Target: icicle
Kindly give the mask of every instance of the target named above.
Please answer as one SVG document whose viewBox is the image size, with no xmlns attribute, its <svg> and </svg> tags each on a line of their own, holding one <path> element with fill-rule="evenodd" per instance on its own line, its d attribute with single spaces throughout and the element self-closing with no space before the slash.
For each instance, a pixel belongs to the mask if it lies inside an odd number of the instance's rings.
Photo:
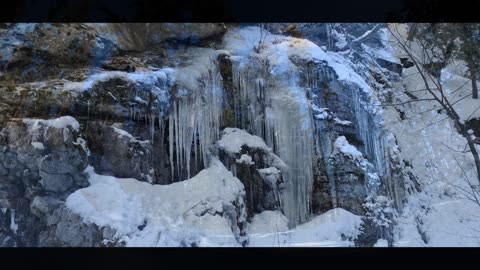
<svg viewBox="0 0 480 270">
<path fill-rule="evenodd" d="M 264 139 L 267 144 L 272 147 L 274 151 L 288 166 L 288 170 L 282 171 L 285 187 L 281 203 L 283 211 L 290 221 L 291 226 L 306 221 L 310 214 L 310 206 L 313 175 L 313 153 L 312 149 L 313 141 L 312 121 L 310 112 L 308 110 L 308 102 L 306 98 L 306 90 L 295 85 L 299 74 L 291 74 L 281 78 L 275 78 L 271 81 L 257 76 L 264 74 L 254 66 L 244 68 L 234 65 L 233 80 L 240 98 L 240 102 L 235 102 L 235 110 L 239 110 L 240 114 L 236 123 L 240 123 L 240 127 Z M 264 77 L 271 76 L 266 73 Z M 249 68 L 253 69 L 251 74 Z"/>
<path fill-rule="evenodd" d="M 204 167 L 208 166 L 208 160 L 209 148 L 214 142 L 218 140 L 221 122 L 223 90 L 220 83 L 221 77 L 217 70 L 213 70 L 205 77 L 205 85 L 199 85 L 197 89 L 189 91 L 182 89 L 180 91 L 189 94 L 179 97 L 173 104 L 173 108 L 170 114 L 169 137 L 171 141 L 175 140 L 176 163 L 171 166 L 176 167 L 178 176 L 182 178 L 182 170 L 185 170 L 187 179 L 191 177 L 191 169 L 192 147 L 195 166 L 197 170 L 197 160 L 202 160 Z M 173 146 L 170 146 L 171 157 L 173 155 Z"/>
<path fill-rule="evenodd" d="M 174 113 L 170 113 L 169 116 L 169 155 L 171 171 L 171 179 L 173 183 L 174 177 L 174 170 L 175 168 L 173 158 L 173 148 L 174 130 Z"/>
</svg>

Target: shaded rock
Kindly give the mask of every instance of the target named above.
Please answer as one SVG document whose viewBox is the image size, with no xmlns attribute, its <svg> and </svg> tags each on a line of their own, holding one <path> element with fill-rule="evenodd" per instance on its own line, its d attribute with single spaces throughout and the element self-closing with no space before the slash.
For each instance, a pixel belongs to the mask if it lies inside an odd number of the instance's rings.
<svg viewBox="0 0 480 270">
<path fill-rule="evenodd" d="M 81 217 L 77 215 L 72 213 L 66 208 L 61 208 L 60 210 L 55 212 L 55 214 L 61 215 L 60 221 L 56 225 L 55 232 L 55 236 L 58 240 L 60 245 L 61 246 L 90 247 L 99 246 L 103 239 L 103 235 L 96 225 L 83 223 Z"/>
<path fill-rule="evenodd" d="M 40 165 L 41 171 L 50 174 L 73 174 L 83 172 L 87 165 L 87 159 L 85 154 L 83 150 L 78 149 L 74 148 L 69 151 L 57 151 L 53 152 L 47 156 L 43 159 Z"/>
<path fill-rule="evenodd" d="M 15 246 L 40 246 L 44 245 L 57 246 L 58 241 L 50 230 L 54 230 L 53 225 L 59 222 L 59 218 L 52 214 L 55 209 L 64 204 L 64 199 L 77 188 L 87 186 L 87 176 L 83 172 L 87 164 L 86 153 L 81 146 L 76 145 L 79 134 L 75 129 L 77 123 L 72 118 L 64 118 L 57 121 L 15 119 L 6 123 L 2 132 L 0 163 L 5 170 L 0 177 L 0 209 L 8 209 L 10 215 L 0 217 L 0 221 L 4 220 L 9 222 L 0 223 L 0 240 L 4 245 Z M 15 223 L 11 222 L 13 217 Z"/>
<path fill-rule="evenodd" d="M 365 172 L 351 157 L 341 154 L 339 154 L 334 156 L 330 161 L 334 170 L 336 196 L 332 199 L 336 200 L 337 206 L 345 209 L 355 214 L 360 215 L 364 215 L 363 203 L 367 195 L 365 188 Z"/>
<path fill-rule="evenodd" d="M 376 61 L 380 66 L 389 70 L 396 73 L 401 74 L 404 67 L 402 64 L 397 63 L 385 60 L 386 59 L 376 58 Z"/>
<path fill-rule="evenodd" d="M 298 38 L 303 38 L 303 34 L 301 30 L 298 26 L 297 24 L 292 24 L 286 27 L 287 28 L 282 29 L 282 32 L 283 34 Z"/>
<path fill-rule="evenodd" d="M 151 170 L 156 167 L 152 163 L 152 145 L 150 141 L 137 139 L 132 135 L 126 131 L 116 127 L 105 125 L 99 122 L 91 122 L 88 127 L 90 132 L 89 148 L 91 152 L 90 158 L 96 170 L 104 174 L 109 174 L 117 177 L 126 178 L 133 178 L 144 181 L 153 182 L 154 174 Z"/>
<path fill-rule="evenodd" d="M 63 205 L 63 201 L 60 200 L 54 196 L 46 196 L 42 197 L 38 196 L 31 201 L 30 207 L 31 213 L 40 218 L 52 212 L 61 205 Z"/>
<path fill-rule="evenodd" d="M 73 186 L 74 182 L 72 176 L 68 174 L 49 174 L 42 171 L 40 172 L 40 176 L 41 178 L 40 183 L 45 191 L 49 192 L 58 193 L 62 193 L 68 190 Z"/>
<path fill-rule="evenodd" d="M 12 77 L 21 82 L 39 80 L 43 80 L 46 78 L 60 78 L 65 68 L 88 66 L 95 62 L 110 56 L 116 54 L 116 45 L 110 40 L 98 35 L 95 29 L 84 24 L 57 24 L 43 23 L 37 24 L 34 23 L 30 24 L 13 24 L 7 30 L 3 38 L 8 44 L 0 50 L 4 53 L 3 65 L 2 69 L 8 72 L 5 76 Z"/>
<path fill-rule="evenodd" d="M 21 181 L 17 181 L 13 178 L 10 177 L 0 176 L 0 199 L 3 200 L 13 200 L 23 195 L 23 188 L 21 184 Z"/>
<path fill-rule="evenodd" d="M 8 174 L 8 172 L 7 168 L 5 168 L 0 162 L 0 176 L 4 176 Z"/>
<path fill-rule="evenodd" d="M 245 202 L 247 207 L 247 214 L 250 219 L 256 213 L 260 213 L 266 210 L 280 210 L 281 201 L 281 194 L 283 191 L 283 179 L 281 169 L 285 169 L 284 164 L 276 155 L 263 149 L 254 149 L 244 145 L 239 153 L 230 153 L 220 147 L 217 148 L 219 158 L 222 162 L 245 186 L 246 196 Z"/>
<path fill-rule="evenodd" d="M 120 24 L 92 25 L 100 34 L 106 37 L 115 37 L 116 44 L 123 50 L 130 51 L 143 51 L 149 46 L 169 40 L 174 40 L 194 44 L 198 43 L 203 40 L 225 33 L 227 29 L 223 23 L 193 23 L 189 24 L 167 23 L 122 23 Z"/>
<path fill-rule="evenodd" d="M 122 56 L 117 56 L 119 57 L 114 57 L 101 62 L 101 66 L 103 69 L 130 72 L 135 72 L 137 66 L 138 67 L 145 67 L 144 62 L 143 64 L 139 58 Z"/>
</svg>

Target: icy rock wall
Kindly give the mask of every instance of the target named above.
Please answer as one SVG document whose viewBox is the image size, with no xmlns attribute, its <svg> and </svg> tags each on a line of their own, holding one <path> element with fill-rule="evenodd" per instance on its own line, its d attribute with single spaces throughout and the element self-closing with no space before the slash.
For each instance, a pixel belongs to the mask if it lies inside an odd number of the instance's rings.
<svg viewBox="0 0 480 270">
<path fill-rule="evenodd" d="M 168 118 L 169 156 L 170 158 L 172 181 L 175 174 L 182 180 L 188 179 L 201 169 L 208 166 L 209 147 L 219 139 L 219 135 L 222 118 L 222 104 L 223 88 L 220 75 L 213 58 L 204 59 L 205 63 L 198 75 L 188 73 L 192 71 L 188 69 L 178 70 L 179 75 L 183 74 L 183 76 L 188 78 L 177 77 L 178 88 L 171 90 L 175 91 Z M 191 167 L 196 168 L 192 173 Z M 192 76 L 194 81 L 187 76 Z M 186 171 L 182 171 L 184 167 Z"/>
<path fill-rule="evenodd" d="M 346 136 L 351 143 L 364 153 L 365 157 L 374 167 L 365 173 L 365 187 L 367 196 L 385 195 L 391 199 L 398 211 L 402 208 L 403 192 L 403 179 L 398 167 L 399 162 L 396 158 L 394 137 L 383 128 L 383 120 L 380 107 L 372 98 L 370 94 L 354 84 L 339 81 L 333 69 L 322 63 L 309 64 L 306 69 L 305 80 L 311 90 L 313 103 L 313 112 L 316 130 L 315 143 L 316 154 L 323 160 L 327 176 L 329 180 L 333 207 L 338 207 L 337 197 L 342 194 L 337 194 L 336 185 L 338 180 L 333 163 L 328 160 L 333 150 L 333 142 L 337 137 L 342 135 Z"/>
<path fill-rule="evenodd" d="M 310 196 L 312 191 L 313 167 L 313 155 L 312 147 L 313 143 L 312 122 L 308 101 L 305 93 L 305 89 L 298 86 L 298 74 L 295 69 L 277 76 L 267 72 L 266 67 L 267 63 L 262 61 L 263 59 L 252 59 L 245 66 L 240 63 L 233 63 L 232 67 L 234 91 L 238 93 L 239 99 L 234 101 L 235 121 L 236 125 L 265 140 L 266 144 L 272 147 L 275 153 L 287 164 L 288 168 L 283 173 L 285 187 L 282 202 L 282 207 L 292 226 L 306 221 L 310 214 Z"/>
</svg>

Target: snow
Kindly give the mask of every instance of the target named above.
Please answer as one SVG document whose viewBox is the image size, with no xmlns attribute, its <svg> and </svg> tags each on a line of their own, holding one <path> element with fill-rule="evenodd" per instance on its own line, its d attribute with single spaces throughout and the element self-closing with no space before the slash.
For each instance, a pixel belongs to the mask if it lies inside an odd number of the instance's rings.
<svg viewBox="0 0 480 270">
<path fill-rule="evenodd" d="M 94 172 L 92 167 L 88 167 L 86 171 L 89 175 L 90 186 L 76 191 L 67 198 L 66 205 L 70 210 L 82 217 L 84 222 L 96 224 L 101 227 L 108 226 L 116 230 L 116 238 L 123 240 L 130 246 L 179 246 L 184 242 L 192 241 L 201 246 L 209 245 L 220 246 L 239 246 L 235 238 L 238 233 L 233 232 L 231 226 L 225 216 L 225 204 L 234 207 L 233 203 L 241 207 L 245 193 L 243 184 L 236 178 L 217 160 L 212 160 L 211 166 L 203 170 L 195 176 L 188 180 L 167 185 L 153 185 L 133 179 L 125 179 L 99 175 Z M 146 221 L 146 226 L 141 230 L 138 226 L 145 225 Z M 244 218 L 241 213 L 238 219 Z"/>
<path fill-rule="evenodd" d="M 118 134 L 118 137 L 125 137 L 129 139 L 129 141 L 133 142 L 137 142 L 141 144 L 147 144 L 151 142 L 147 140 L 142 141 L 140 140 L 139 140 L 133 136 L 133 135 L 126 131 L 122 129 L 116 127 L 115 124 L 111 126 L 115 132 L 116 133 Z"/>
<path fill-rule="evenodd" d="M 356 147 L 350 144 L 349 143 L 345 137 L 346 136 L 339 136 L 334 143 L 334 152 L 331 154 L 334 155 L 339 152 L 340 152 L 355 159 L 359 159 L 363 157 L 362 153 L 356 149 Z"/>
<path fill-rule="evenodd" d="M 272 183 L 273 186 L 277 185 L 277 181 L 280 179 L 281 175 L 281 171 L 274 167 L 267 167 L 269 168 L 258 169 L 258 171 L 262 176 L 264 179 Z"/>
<path fill-rule="evenodd" d="M 377 47 L 374 48 L 365 44 L 361 45 L 363 49 L 364 50 L 370 55 L 376 58 L 382 59 L 393 63 L 400 63 L 399 59 L 398 58 L 394 56 L 392 47 L 387 43 L 389 43 L 390 35 L 389 30 L 386 28 L 382 28 L 378 30 L 378 31 L 380 38 L 380 40 L 383 46 Z"/>
<path fill-rule="evenodd" d="M 39 142 L 38 142 L 32 142 L 31 145 L 36 149 L 42 150 L 46 148 L 44 146 L 43 143 Z"/>
<path fill-rule="evenodd" d="M 225 36 L 223 51 L 201 48 L 189 49 L 184 52 L 191 61 L 176 67 L 130 73 L 118 71 L 96 71 L 83 82 L 64 82 L 63 91 L 84 91 L 103 81 L 118 77 L 131 82 L 150 84 L 167 101 L 169 88 L 175 81 L 179 86 L 169 117 L 169 136 L 172 171 L 189 166 L 192 149 L 202 149 L 194 155 L 207 164 L 211 158 L 209 148 L 218 138 L 223 91 L 215 60 L 220 53 L 229 54 L 233 62 L 234 80 L 238 85 L 242 103 L 249 104 L 248 108 L 241 108 L 242 119 L 235 125 L 241 128 L 226 128 L 216 145 L 230 153 L 239 154 L 243 145 L 270 152 L 277 162 L 268 168 L 257 169 L 260 174 L 275 184 L 282 174 L 286 185 L 282 211 L 265 211 L 254 216 L 247 229 L 250 246 L 351 246 L 360 229 L 361 218 L 340 208 L 336 208 L 312 218 L 308 206 L 312 175 L 312 116 L 317 119 L 327 119 L 334 116 L 329 109 L 316 106 L 307 99 L 307 90 L 298 86 L 299 70 L 292 62 L 293 58 L 326 62 L 346 88 L 351 89 L 354 102 L 355 124 L 365 145 L 362 149 L 375 165 L 378 173 L 366 170 L 366 177 L 377 183 L 385 176 L 387 160 L 383 155 L 393 153 L 413 166 L 402 166 L 403 173 L 411 172 L 417 178 L 421 191 L 412 191 L 413 182 L 406 178 L 407 200 L 395 221 L 393 246 L 480 246 L 480 206 L 467 199 L 461 189 L 468 189 L 464 174 L 470 179 L 476 179 L 472 157 L 464 152 L 465 139 L 458 135 L 453 125 L 433 102 L 413 103 L 397 107 L 406 113 L 403 121 L 392 107 L 382 109 L 366 79 L 356 71 L 355 65 L 363 65 L 352 60 L 351 52 L 329 52 L 308 40 L 276 35 L 266 32 L 259 54 L 253 51 L 260 37 L 260 30 L 257 26 L 230 29 Z M 67 198 L 67 206 L 87 222 L 114 228 L 117 232 L 116 237 L 125 241 L 128 246 L 177 246 L 194 242 L 200 246 L 239 246 L 237 232 L 225 217 L 225 205 L 241 204 L 244 191 L 242 183 L 214 158 L 208 168 L 188 180 L 164 186 L 96 174 L 90 166 L 87 170 L 91 186 L 76 191 Z M 461 63 L 454 62 L 441 72 L 441 81 L 448 97 L 458 102 L 454 105 L 463 121 L 480 116 L 478 100 L 468 98 L 472 88 Z M 405 101 L 404 91 L 408 90 L 420 98 L 427 97 L 421 90 L 424 86 L 414 68 L 404 69 L 402 83 L 394 85 L 394 100 Z M 390 46 L 391 39 L 386 28 L 378 30 L 384 47 L 361 46 L 367 55 L 397 63 L 401 55 Z M 25 119 L 25 123 L 32 129 L 42 126 L 79 129 L 79 124 L 72 116 L 49 120 Z M 341 152 L 361 162 L 366 162 L 361 152 L 341 135 L 335 141 L 333 154 Z M 369 118 L 373 114 L 380 114 L 384 123 L 375 118 L 375 124 L 382 123 L 387 131 L 376 130 Z M 259 115 L 256 102 L 263 95 L 262 102 L 268 102 L 263 120 Z M 240 163 L 252 164 L 252 158 L 244 153 L 236 160 Z M 32 31 L 32 25 L 16 25 L 18 32 Z M 114 127 L 119 136 L 135 139 L 130 133 Z M 334 117 L 333 121 L 340 125 L 352 125 L 352 122 Z M 346 46 L 345 34 L 337 33 L 340 40 L 336 46 Z M 388 247 L 387 239 L 378 239 L 375 247 Z M 31 142 L 35 149 L 44 149 L 42 142 Z M 269 60 L 265 70 L 270 74 L 263 74 L 262 60 Z M 140 104 L 148 104 L 139 95 L 134 100 Z M 17 230 L 13 212 L 11 230 Z M 76 141 L 84 147 L 86 141 Z"/>
<path fill-rule="evenodd" d="M 327 108 L 320 108 L 314 104 L 312 104 L 312 109 L 315 113 L 315 118 L 320 120 L 324 119 L 328 119 L 329 113 L 327 112 L 331 111 Z"/>
<path fill-rule="evenodd" d="M 383 239 L 378 239 L 376 243 L 375 242 L 374 247 L 388 247 L 388 243 L 387 240 Z"/>
<path fill-rule="evenodd" d="M 313 152 L 311 146 L 313 142 L 311 103 L 307 97 L 307 89 L 299 86 L 300 73 L 296 65 L 290 59 L 294 57 L 307 60 L 300 51 L 305 41 L 272 34 L 266 31 L 261 43 L 259 52 L 255 50 L 260 38 L 260 29 L 256 27 L 243 27 L 229 30 L 224 37 L 224 48 L 230 51 L 232 63 L 233 80 L 240 94 L 240 106 L 241 115 L 236 124 L 241 128 L 263 139 L 268 146 L 275 146 L 274 152 L 287 164 L 287 169 L 282 174 L 285 185 L 285 191 L 282 197 L 283 209 L 292 226 L 307 219 L 309 215 L 309 197 L 311 193 L 313 174 Z"/>
<path fill-rule="evenodd" d="M 424 223 L 422 227 L 426 234 L 428 245 L 436 247 L 449 247 L 453 246 L 457 247 L 461 246 L 466 247 L 476 247 L 480 246 L 480 232 L 478 229 L 480 225 L 480 205 L 464 199 L 453 199 L 453 200 L 436 203 L 432 205 L 431 213 L 422 219 Z"/>
<path fill-rule="evenodd" d="M 186 168 L 188 179 L 190 176 L 190 171 L 192 152 L 193 147 L 193 155 L 195 162 L 202 162 L 206 167 L 210 153 L 210 146 L 218 140 L 221 122 L 223 95 L 222 79 L 220 73 L 217 69 L 216 58 L 219 52 L 211 49 L 196 48 L 187 50 L 186 54 L 192 57 L 192 61 L 175 69 L 176 79 L 176 83 L 179 87 L 177 94 L 177 98 L 170 104 L 169 125 L 168 129 L 169 139 L 169 150 L 171 167 L 172 181 L 176 170 L 179 176 L 181 168 Z M 176 156 L 176 161 L 174 164 L 174 152 Z"/>
<path fill-rule="evenodd" d="M 128 72 L 120 71 L 99 71 L 90 75 L 85 80 L 78 82 L 65 81 L 61 89 L 64 91 L 85 91 L 89 90 L 99 83 L 118 78 L 127 81 L 134 83 L 143 83 L 149 85 L 161 85 L 160 81 L 168 84 L 173 82 L 175 77 L 173 69 L 169 68 L 162 68 L 164 69 L 157 70 L 137 71 L 132 73 Z M 167 98 L 165 93 L 166 89 L 157 89 L 158 96 L 163 98 L 166 102 Z M 116 99 L 115 97 L 112 98 Z"/>
<path fill-rule="evenodd" d="M 248 225 L 247 231 L 250 237 L 254 237 L 259 234 L 268 234 L 274 232 L 284 232 L 288 231 L 288 219 L 279 211 L 273 211 L 267 210 L 255 215 L 252 220 Z"/>
<path fill-rule="evenodd" d="M 342 247 L 353 246 L 353 241 L 360 233 L 360 229 L 362 222 L 361 217 L 353 214 L 341 208 L 335 208 L 313 218 L 313 219 L 290 230 L 287 230 L 286 219 L 281 213 L 270 211 L 266 211 L 256 215 L 248 226 L 249 246 L 254 247 L 278 246 L 283 247 Z"/>
<path fill-rule="evenodd" d="M 464 246 L 479 246 L 479 234 L 477 229 L 480 225 L 480 206 L 467 199 L 463 190 L 470 191 L 466 178 L 476 185 L 476 175 L 473 159 L 470 153 L 462 153 L 465 149 L 466 141 L 456 130 L 453 124 L 443 112 L 438 113 L 439 106 L 433 102 L 416 102 L 396 107 L 405 112 L 404 120 L 400 119 L 398 112 L 391 108 L 384 109 L 385 126 L 394 133 L 399 146 L 398 157 L 406 161 L 412 166 L 402 168 L 405 173 L 410 172 L 416 177 L 420 190 L 412 191 L 416 189 L 411 181 L 405 181 L 405 189 L 410 190 L 407 194 L 407 201 L 402 210 L 401 214 L 396 220 L 394 231 L 394 246 L 447 246 L 451 247 Z M 454 61 L 441 72 L 441 81 L 446 92 L 447 97 L 454 101 L 464 97 L 469 94 L 471 90 L 468 79 L 462 78 L 458 61 Z M 421 90 L 425 88 L 424 83 L 415 68 L 404 69 L 402 82 L 394 85 L 396 103 L 410 99 L 402 94 L 405 90 L 413 93 L 419 98 L 428 98 L 429 94 Z M 479 112 L 474 112 L 479 100 L 474 100 L 468 97 L 454 105 L 463 120 L 467 120 L 470 115 L 474 116 Z M 396 57 L 405 57 L 395 42 L 391 42 L 394 48 L 393 52 Z M 413 41 L 412 46 L 414 53 L 419 54 L 420 50 Z M 403 32 L 405 39 L 407 33 Z M 400 26 L 400 31 L 405 30 Z M 460 90 L 454 93 L 460 86 Z"/>
<path fill-rule="evenodd" d="M 267 168 L 259 169 L 258 171 L 263 174 L 277 174 L 282 173 L 277 168 L 273 167 L 271 167 Z"/>
<path fill-rule="evenodd" d="M 335 116 L 334 121 L 335 123 L 341 125 L 348 126 L 352 125 L 352 122 L 347 120 L 342 120 L 336 117 Z"/>
<path fill-rule="evenodd" d="M 238 158 L 236 161 L 238 163 L 250 165 L 255 164 L 252 160 L 251 156 L 250 156 L 246 154 L 242 154 L 239 160 Z"/>
<path fill-rule="evenodd" d="M 244 130 L 236 128 L 227 128 L 223 130 L 223 134 L 221 138 L 217 143 L 218 147 L 230 153 L 240 153 L 243 145 L 247 146 L 253 149 L 262 149 L 268 151 L 272 151 L 265 143 L 262 138 L 250 134 Z"/>
<path fill-rule="evenodd" d="M 54 119 L 43 120 L 39 119 L 31 119 L 27 118 L 23 119 L 23 122 L 29 126 L 30 128 L 35 129 L 41 126 L 53 127 L 59 129 L 64 129 L 68 127 L 72 127 L 71 128 L 76 131 L 79 131 L 80 125 L 76 119 L 70 116 L 64 116 Z"/>
<path fill-rule="evenodd" d="M 340 54 L 332 52 L 326 52 L 314 43 L 306 39 L 297 38 L 271 34 L 267 31 L 263 32 L 267 32 L 264 43 L 265 48 L 263 53 L 271 57 L 268 59 L 274 59 L 270 63 L 271 66 L 276 67 L 272 70 L 272 74 L 278 74 L 287 69 L 292 65 L 289 58 L 295 56 L 307 60 L 326 61 L 330 67 L 332 67 L 337 75 L 339 80 L 354 83 L 361 87 L 365 91 L 371 93 L 373 91 L 363 78 L 354 71 L 350 66 L 349 60 Z M 246 58 L 257 44 L 260 37 L 260 28 L 251 26 L 232 30 L 227 33 L 224 42 L 226 48 L 231 51 L 233 55 L 241 56 Z"/>
<path fill-rule="evenodd" d="M 217 51 L 212 49 L 206 48 L 190 48 L 184 53 L 192 58 L 188 65 L 182 66 L 175 68 L 175 81 L 181 86 L 190 91 L 194 91 L 201 87 L 201 83 L 209 73 L 209 72 L 213 71 L 213 67 L 212 63 L 216 60 L 221 51 Z"/>
</svg>

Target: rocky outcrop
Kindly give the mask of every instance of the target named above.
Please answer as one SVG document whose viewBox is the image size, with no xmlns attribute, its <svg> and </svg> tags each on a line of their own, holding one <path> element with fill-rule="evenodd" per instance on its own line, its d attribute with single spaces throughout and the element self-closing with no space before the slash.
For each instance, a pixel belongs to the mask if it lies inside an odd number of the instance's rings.
<svg viewBox="0 0 480 270">
<path fill-rule="evenodd" d="M 269 149 L 257 146 L 248 143 L 248 138 L 255 138 L 264 145 L 264 142 L 258 137 L 250 135 L 243 131 L 236 129 L 226 129 L 224 132 L 225 135 L 240 133 L 249 137 L 240 138 L 241 149 L 232 151 L 232 149 L 223 145 L 222 140 L 216 144 L 219 158 L 222 162 L 245 186 L 246 196 L 245 202 L 247 207 L 248 218 L 252 218 L 256 213 L 260 213 L 266 210 L 281 210 L 281 196 L 284 186 L 283 181 L 282 172 L 286 167 L 285 163 Z"/>
<path fill-rule="evenodd" d="M 390 165 L 390 156 L 378 156 L 384 153 L 373 114 L 357 104 L 370 102 L 369 98 L 357 85 L 337 80 L 339 76 L 327 61 L 308 60 L 296 55 L 280 59 L 270 57 L 257 48 L 253 56 L 239 56 L 224 48 L 220 40 L 227 28 L 222 24 L 44 24 L 8 25 L 3 38 L 10 43 L 0 49 L 3 54 L 0 90 L 0 238 L 0 246 L 85 246 L 124 245 L 114 240 L 114 230 L 83 222 L 81 217 L 65 207 L 65 199 L 73 192 L 89 185 L 85 168 L 90 164 L 98 174 L 133 179 L 152 184 L 169 184 L 191 178 L 204 169 L 215 155 L 241 181 L 245 189 L 245 201 L 226 204 L 211 198 L 203 198 L 188 214 L 193 220 L 219 216 L 226 218 L 239 243 L 245 234 L 246 221 L 242 219 L 245 207 L 249 218 L 265 211 L 283 211 L 287 202 L 291 220 L 299 218 L 294 225 L 339 206 L 358 215 L 369 215 L 363 206 L 369 194 L 370 180 L 385 183 L 379 193 L 390 196 L 389 184 L 393 174 L 400 175 L 397 167 L 393 172 L 367 161 L 380 161 Z M 211 146 L 228 127 L 241 128 L 259 144 L 242 143 L 238 150 L 230 151 L 227 144 Z M 295 37 L 310 36 L 307 25 L 276 24 L 268 26 L 283 34 Z M 344 135 L 365 157 L 359 158 L 334 150 L 334 140 Z M 299 39 L 289 41 L 284 37 L 271 41 L 272 45 L 289 45 L 293 51 L 310 45 Z M 370 245 L 378 231 L 372 224 L 359 245 Z M 401 73 L 400 65 L 386 61 L 383 66 Z M 284 67 L 275 61 L 288 61 L 289 72 L 273 74 Z M 384 169 L 384 178 L 372 177 L 374 171 Z M 281 200 L 286 189 L 290 195 L 288 200 Z M 373 77 L 382 85 L 383 77 Z M 76 118 L 57 118 L 66 114 Z M 361 34 L 364 28 L 354 30 Z"/>
<path fill-rule="evenodd" d="M 365 181 L 366 173 L 364 168 L 360 167 L 356 161 L 349 156 L 342 153 L 337 153 L 329 161 L 333 169 L 333 173 L 335 185 L 334 187 L 336 196 L 332 199 L 336 202 L 337 207 L 343 208 L 355 214 L 360 215 L 364 214 L 363 204 L 367 195 L 365 188 Z"/>
<path fill-rule="evenodd" d="M 151 183 L 158 183 L 165 184 L 161 180 L 167 179 L 171 178 L 167 162 L 168 158 L 162 143 L 156 141 L 152 144 L 151 140 L 142 140 L 123 129 L 127 128 L 136 133 L 142 133 L 134 126 L 130 126 L 121 124 L 107 125 L 97 121 L 88 122 L 87 128 L 89 137 L 88 146 L 91 152 L 90 157 L 90 162 L 94 167 L 98 173 L 123 178 L 133 178 Z"/>
<path fill-rule="evenodd" d="M 69 116 L 51 120 L 25 119 L 17 119 L 6 123 L 0 133 L 2 138 L 0 142 L 0 162 L 2 169 L 2 176 L 0 176 L 0 207 L 2 211 L 2 222 L 0 228 L 0 237 L 6 246 L 38 246 L 50 241 L 54 241 L 53 237 L 42 238 L 43 231 L 52 229 L 53 224 L 49 219 L 54 211 L 63 205 L 63 202 L 69 194 L 78 189 L 88 185 L 87 176 L 83 172 L 87 165 L 87 154 L 84 148 L 84 141 L 79 137 L 78 122 Z"/>
<path fill-rule="evenodd" d="M 147 47 L 167 41 L 175 41 L 187 43 L 195 45 L 206 39 L 220 36 L 226 32 L 227 28 L 225 24 L 221 23 L 193 23 L 189 24 L 167 23 L 124 23 L 120 24 L 89 24 L 96 29 L 100 33 L 112 37 L 122 50 L 131 51 L 144 51 Z"/>
<path fill-rule="evenodd" d="M 6 45 L 0 50 L 3 54 L 2 65 L 2 70 L 6 72 L 2 79 L 13 83 L 43 80 L 47 78 L 62 78 L 65 71 L 74 68 L 82 68 L 97 65 L 99 61 L 107 58 L 117 53 L 117 46 L 111 41 L 99 35 L 94 29 L 83 24 L 42 24 L 30 23 L 28 24 L 15 24 L 8 29 L 0 41 Z"/>
</svg>

